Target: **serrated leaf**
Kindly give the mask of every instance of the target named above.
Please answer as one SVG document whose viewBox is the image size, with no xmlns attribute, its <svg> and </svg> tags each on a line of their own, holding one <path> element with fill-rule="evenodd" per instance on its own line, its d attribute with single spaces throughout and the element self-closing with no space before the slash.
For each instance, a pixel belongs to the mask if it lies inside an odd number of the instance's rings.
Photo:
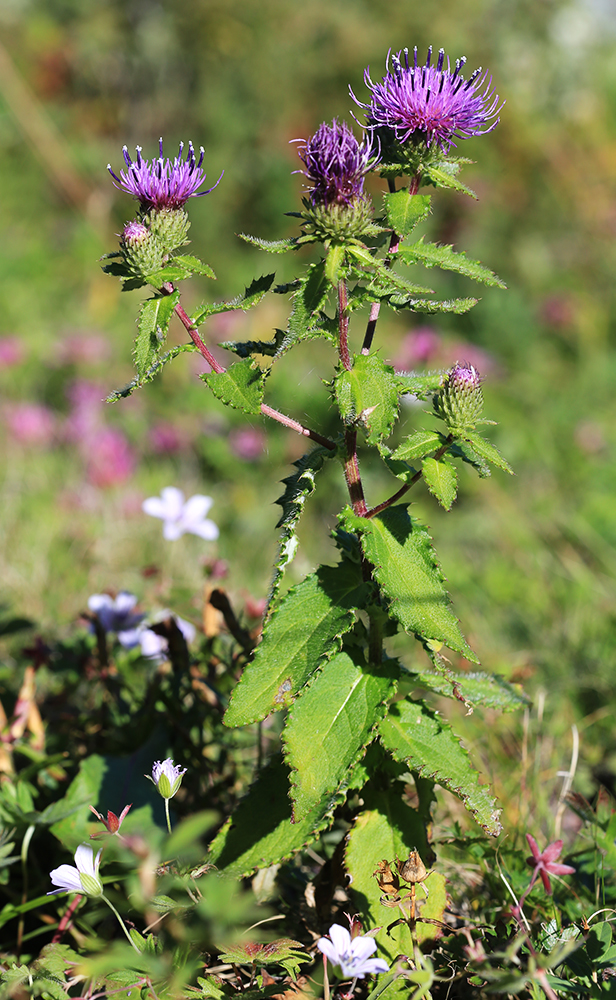
<svg viewBox="0 0 616 1000">
<path fill-rule="evenodd" d="M 397 907 L 386 907 L 381 902 L 381 891 L 373 874 L 380 860 L 385 859 L 391 863 L 397 858 L 406 859 L 411 851 L 416 849 L 424 860 L 428 857 L 428 847 L 424 823 L 417 811 L 406 805 L 393 788 L 386 791 L 362 793 L 367 806 L 356 818 L 348 835 L 345 856 L 345 866 L 350 878 L 350 891 L 365 927 L 380 928 L 375 936 L 378 946 L 378 955 L 392 961 L 401 954 L 413 954 L 414 947 L 407 922 L 388 929 L 402 914 Z M 417 889 L 418 914 L 437 920 L 442 919 L 446 902 L 445 881 L 442 874 L 435 872 L 428 876 L 429 897 L 425 900 L 421 890 Z M 439 929 L 434 925 L 418 921 L 413 932 L 419 943 L 439 936 Z"/>
<path fill-rule="evenodd" d="M 254 279 L 246 288 L 244 293 L 231 300 L 215 303 L 206 303 L 201 305 L 191 319 L 191 323 L 197 327 L 209 316 L 235 310 L 241 310 L 245 311 L 257 305 L 271 287 L 275 277 L 274 273 Z"/>
<path fill-rule="evenodd" d="M 268 599 L 268 608 L 271 608 L 285 572 L 295 555 L 299 541 L 295 533 L 296 526 L 308 498 L 314 491 L 316 474 L 322 467 L 325 458 L 334 456 L 336 451 L 319 446 L 295 462 L 296 472 L 282 480 L 286 491 L 274 502 L 283 508 L 277 527 L 282 527 L 277 558 L 274 567 L 273 578 Z"/>
<path fill-rule="evenodd" d="M 356 355 L 353 361 L 353 367 L 350 371 L 342 370 L 334 380 L 335 395 L 343 421 L 347 424 L 359 423 L 365 428 L 368 442 L 373 445 L 390 434 L 398 412 L 398 392 L 394 370 L 391 366 L 385 364 L 375 353 L 371 355 Z"/>
<path fill-rule="evenodd" d="M 412 373 L 397 373 L 396 378 L 398 386 L 398 390 L 400 394 L 414 394 L 418 399 L 425 400 L 432 394 L 441 388 L 444 372 L 440 372 L 424 374 Z"/>
<path fill-rule="evenodd" d="M 444 696 L 461 701 L 469 708 L 478 707 L 493 709 L 505 712 L 517 710 L 528 705 L 530 700 L 524 693 L 520 685 L 510 683 L 500 676 L 479 672 L 457 672 L 449 670 L 438 673 L 427 669 L 423 670 L 414 669 L 410 672 L 421 686 Z"/>
<path fill-rule="evenodd" d="M 133 355 L 137 372 L 137 376 L 140 381 L 145 377 L 147 371 L 157 359 L 165 341 L 171 317 L 180 297 L 180 292 L 176 290 L 171 295 L 156 296 L 143 302 L 140 310 L 138 324 L 138 332 L 135 342 Z"/>
<path fill-rule="evenodd" d="M 441 312 L 459 314 L 464 314 L 476 305 L 479 300 L 475 298 L 467 298 L 440 300 L 414 299 L 400 294 L 390 296 L 388 302 L 394 309 L 402 308 L 421 313 L 434 314 Z"/>
<path fill-rule="evenodd" d="M 423 236 L 419 241 L 410 246 L 400 246 L 397 252 L 397 257 L 409 264 L 420 264 L 429 268 L 436 266 L 445 270 L 451 270 L 490 286 L 495 286 L 504 289 L 508 286 L 493 272 L 479 262 L 466 257 L 465 252 L 454 252 L 452 245 L 440 245 L 432 243 L 425 243 Z"/>
<path fill-rule="evenodd" d="M 276 357 L 282 353 L 282 347 L 286 336 L 284 331 L 276 329 L 274 339 L 270 341 L 247 341 L 241 342 L 229 341 L 220 342 L 220 346 L 235 353 L 241 358 L 245 358 L 257 354 L 265 356 Z"/>
<path fill-rule="evenodd" d="M 445 439 L 440 433 L 433 431 L 420 430 L 413 433 L 392 453 L 390 457 L 395 460 L 402 461 L 411 461 L 423 458 L 431 453 L 441 447 Z"/>
<path fill-rule="evenodd" d="M 243 233 L 238 233 L 239 238 L 252 245 L 271 253 L 282 253 L 286 252 L 290 249 L 297 249 L 297 241 L 293 238 L 274 241 L 269 241 Z"/>
<path fill-rule="evenodd" d="M 340 275 L 340 271 L 345 259 L 345 246 L 342 244 L 332 243 L 327 250 L 325 262 L 325 275 L 327 279 L 333 287 L 337 287 Z"/>
<path fill-rule="evenodd" d="M 264 384 L 264 373 L 250 357 L 232 364 L 229 369 L 222 373 L 212 372 L 200 376 L 217 398 L 227 405 L 249 414 L 258 414 L 263 400 Z"/>
<path fill-rule="evenodd" d="M 377 722 L 385 713 L 387 700 L 395 693 L 397 670 L 386 663 L 377 668 L 365 664 L 359 650 L 339 653 L 328 662 L 294 703 L 283 734 L 286 761 L 292 769 L 291 775 L 294 823 L 302 820 L 327 794 L 332 795 L 348 779 L 348 773 L 363 755 Z"/>
<path fill-rule="evenodd" d="M 192 272 L 191 268 L 180 263 L 176 263 L 177 258 L 157 271 L 148 274 L 144 276 L 147 283 L 158 289 L 167 283 L 180 281 L 190 276 Z"/>
<path fill-rule="evenodd" d="M 194 273 L 209 277 L 215 280 L 216 276 L 212 268 L 207 264 L 192 255 L 178 255 L 173 258 L 174 264 L 178 265 L 192 273 Z"/>
<path fill-rule="evenodd" d="M 468 754 L 446 721 L 422 702 L 405 699 L 392 705 L 388 714 L 379 725 L 379 733 L 384 746 L 398 762 L 405 762 L 410 769 L 432 779 L 458 796 L 481 827 L 490 835 L 497 836 L 501 831 L 502 827 L 499 821 L 499 812 L 487 786 L 480 785 L 478 772 L 473 768 Z"/>
<path fill-rule="evenodd" d="M 512 475 L 514 474 L 513 470 L 494 445 L 476 432 L 469 431 L 464 433 L 463 440 L 469 443 L 474 451 L 483 459 L 493 464 Z"/>
<path fill-rule="evenodd" d="M 423 477 L 430 491 L 436 498 L 445 510 L 449 511 L 457 495 L 457 472 L 454 466 L 444 458 L 438 459 L 429 456 L 423 460 L 422 468 Z"/>
<path fill-rule="evenodd" d="M 350 530 L 359 531 L 364 555 L 375 567 L 374 574 L 383 593 L 390 601 L 390 612 L 408 632 L 414 633 L 421 641 L 437 639 L 473 662 L 478 663 L 476 655 L 465 641 L 457 619 L 451 609 L 450 600 L 444 585 L 445 581 L 437 561 L 431 538 L 425 528 L 409 516 L 406 506 L 398 505 L 384 510 L 370 519 L 357 517 L 347 508 L 343 516 Z"/>
<path fill-rule="evenodd" d="M 337 651 L 340 637 L 351 628 L 354 621 L 353 609 L 363 606 L 369 585 L 362 582 L 360 569 L 345 561 L 334 567 L 323 566 L 287 593 L 266 623 L 261 642 L 233 692 L 224 719 L 226 726 L 240 726 L 259 721 L 271 713 L 287 707 L 300 689 L 328 655 Z"/>
<path fill-rule="evenodd" d="M 293 823 L 289 795 L 289 769 L 278 756 L 265 768 L 235 809 L 233 815 L 217 835 L 212 843 L 208 860 L 226 874 L 244 878 L 259 869 L 265 868 L 289 858 L 300 849 L 314 841 L 319 834 L 331 825 L 334 809 L 346 796 L 348 790 L 340 790 L 335 796 L 328 796 L 321 802 L 299 823 Z"/>
<path fill-rule="evenodd" d="M 433 183 L 438 187 L 447 187 L 464 193 L 477 200 L 476 194 L 469 188 L 463 184 L 452 174 L 432 164 L 425 165 L 425 172 Z"/>
<path fill-rule="evenodd" d="M 384 199 L 388 224 L 399 236 L 405 236 L 411 233 L 415 227 L 429 215 L 431 208 L 431 195 L 410 195 L 408 189 L 402 189 L 395 192 L 384 195 Z"/>
<path fill-rule="evenodd" d="M 365 288 L 365 292 L 371 299 L 387 299 L 391 296 L 414 296 L 424 294 L 432 294 L 434 290 L 428 287 L 413 283 L 398 274 L 389 267 L 385 267 L 380 261 L 375 261 L 376 269 L 371 281 Z M 358 272 L 359 278 L 364 276 Z"/>
<path fill-rule="evenodd" d="M 112 403 L 117 401 L 122 398 L 126 398 L 131 395 L 134 390 L 141 387 L 151 381 L 164 365 L 181 354 L 187 352 L 195 352 L 198 348 L 192 342 L 178 345 L 162 355 L 155 358 L 150 366 L 145 372 L 141 378 L 137 377 L 121 389 L 114 390 L 106 398 L 106 402 Z"/>
<path fill-rule="evenodd" d="M 318 312 L 324 306 L 331 288 L 325 276 L 325 261 L 320 262 L 309 266 L 305 277 L 300 280 L 299 286 L 293 294 L 293 307 L 288 322 L 286 334 L 286 339 L 293 344 L 310 336 L 313 330 L 319 326 Z"/>
</svg>

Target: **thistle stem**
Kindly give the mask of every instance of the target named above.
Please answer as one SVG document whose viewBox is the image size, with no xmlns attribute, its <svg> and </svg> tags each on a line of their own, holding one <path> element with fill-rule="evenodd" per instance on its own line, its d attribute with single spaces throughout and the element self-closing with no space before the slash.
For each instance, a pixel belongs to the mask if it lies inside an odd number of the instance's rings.
<svg viewBox="0 0 616 1000">
<path fill-rule="evenodd" d="M 393 504 L 408 492 L 413 485 L 423 477 L 423 470 L 420 470 L 413 476 L 409 482 L 405 484 L 394 494 L 380 504 L 369 510 L 363 516 L 369 519 L 373 517 Z M 438 461 L 445 453 L 448 449 L 451 443 L 451 435 L 447 440 L 435 453 L 433 458 Z"/>
<path fill-rule="evenodd" d="M 357 437 L 356 429 L 348 428 L 345 432 L 345 438 L 347 449 L 347 455 L 344 467 L 344 471 L 350 498 L 354 513 L 358 516 L 362 517 L 366 516 L 368 509 L 365 500 L 358 462 L 356 445 Z"/>
<path fill-rule="evenodd" d="M 338 283 L 338 315 L 339 337 L 339 352 L 341 361 L 345 369 L 349 372 L 352 368 L 352 360 L 349 352 L 348 341 L 348 328 L 349 324 L 348 313 L 348 298 L 346 281 L 341 279 Z"/>
<path fill-rule="evenodd" d="M 104 894 L 100 897 L 104 900 L 113 912 L 118 920 L 130 944 L 138 954 L 141 954 L 140 950 L 132 939 L 128 930 L 121 916 L 109 899 Z"/>
</svg>

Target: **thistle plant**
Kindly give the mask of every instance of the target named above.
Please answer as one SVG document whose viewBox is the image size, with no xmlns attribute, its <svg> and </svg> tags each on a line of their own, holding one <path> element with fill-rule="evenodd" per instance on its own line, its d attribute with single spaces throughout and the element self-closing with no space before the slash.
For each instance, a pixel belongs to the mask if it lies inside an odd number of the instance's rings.
<svg viewBox="0 0 616 1000">
<path fill-rule="evenodd" d="M 245 876 L 289 858 L 344 816 L 347 830 L 344 865 L 365 926 L 383 925 L 382 891 L 372 874 L 382 858 L 418 854 L 431 862 L 416 913 L 376 936 L 383 965 L 437 933 L 447 898 L 428 837 L 435 783 L 454 792 L 487 835 L 500 833 L 498 806 L 448 722 L 430 704 L 431 693 L 474 705 L 517 707 L 524 701 L 518 690 L 486 672 L 458 672 L 450 660 L 479 665 L 454 612 L 429 531 L 409 509 L 410 490 L 426 487 L 436 502 L 449 511 L 456 499 L 461 462 L 485 478 L 493 467 L 511 473 L 508 463 L 479 429 L 492 422 L 483 418 L 482 376 L 461 358 L 448 372 L 399 372 L 384 361 L 378 326 L 381 308 L 412 314 L 464 314 L 478 303 L 475 297 L 442 299 L 403 271 L 408 266 L 438 267 L 492 287 L 505 288 L 503 281 L 484 265 L 428 238 L 431 197 L 424 188 L 472 194 L 457 177 L 464 160 L 450 155 L 456 142 L 492 131 L 501 110 L 487 75 L 478 70 L 465 79 L 463 58 L 452 69 L 442 50 L 433 66 L 430 49 L 424 67 L 405 52 L 392 57 L 383 82 L 374 84 L 366 70 L 368 100 L 355 99 L 366 115 L 361 141 L 347 122 L 324 123 L 297 147 L 307 185 L 296 236 L 271 243 L 246 235 L 245 241 L 273 255 L 311 247 L 313 257 L 292 282 L 276 285 L 273 273 L 257 278 L 232 301 L 207 301 L 187 315 L 178 284 L 194 275 L 214 277 L 211 267 L 183 251 L 188 231 L 187 200 L 214 191 L 197 191 L 206 177 L 190 143 L 186 158 L 158 159 L 124 157 L 125 167 L 113 182 L 139 201 L 138 219 L 129 222 L 104 268 L 128 289 L 151 288 L 140 309 L 133 381 L 108 397 L 118 401 L 152 380 L 169 363 L 185 352 L 199 352 L 211 368 L 201 379 L 220 404 L 272 420 L 308 439 L 308 450 L 285 479 L 281 498 L 280 543 L 259 645 L 244 643 L 237 656 L 244 669 L 223 717 L 227 727 L 253 726 L 277 711 L 286 714 L 280 749 L 261 766 L 250 790 L 211 844 L 208 860 L 229 875 Z M 298 344 L 318 338 L 331 345 L 331 369 L 322 373 L 340 418 L 335 436 L 276 408 L 266 395 L 270 370 Z M 332 532 L 339 558 L 287 589 L 285 577 L 298 549 L 297 525 L 318 484 L 320 470 L 333 459 L 340 461 L 349 497 Z M 291 299 L 288 323 L 269 341 L 225 341 L 230 363 L 224 366 L 208 345 L 207 319 L 217 314 L 256 307 L 267 293 Z M 165 520 L 166 538 L 190 529 L 182 496 L 172 517 L 160 500 L 149 500 L 147 512 Z M 433 405 L 431 414 L 417 409 L 417 426 L 390 443 L 405 395 Z M 378 496 L 367 495 L 361 470 L 366 451 L 373 450 L 389 483 Z M 167 350 L 164 342 L 173 316 L 184 326 L 186 342 Z M 383 200 L 374 205 L 364 187 L 369 173 L 385 179 Z M 400 659 L 387 652 L 387 641 L 398 632 L 409 637 Z M 411 772 L 418 802 L 412 809 L 403 795 Z M 206 538 L 205 508 L 193 512 Z"/>
</svg>

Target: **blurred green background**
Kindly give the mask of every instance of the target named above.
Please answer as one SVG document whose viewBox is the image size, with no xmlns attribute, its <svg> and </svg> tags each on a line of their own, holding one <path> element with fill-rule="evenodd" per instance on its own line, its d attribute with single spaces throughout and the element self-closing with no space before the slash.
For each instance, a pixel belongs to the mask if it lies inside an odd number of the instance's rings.
<svg viewBox="0 0 616 1000">
<path fill-rule="evenodd" d="M 388 49 L 439 47 L 490 69 L 496 90 L 506 101 L 500 124 L 490 135 L 460 143 L 459 152 L 475 161 L 462 178 L 480 195 L 477 202 L 453 192 L 437 192 L 427 232 L 497 270 L 510 290 L 480 290 L 481 302 L 467 317 L 397 317 L 381 325 L 379 343 L 383 356 L 407 368 L 473 361 L 485 374 L 486 415 L 499 421 L 491 434 L 518 474 L 481 482 L 462 472 L 460 498 L 450 515 L 440 511 L 421 489 L 414 509 L 430 524 L 458 614 L 485 667 L 547 691 L 547 709 L 584 727 L 592 766 L 612 770 L 616 618 L 616 468 L 615 252 L 616 218 L 616 10 L 609 0 L 446 0 L 393 4 L 384 0 L 190 0 L 0 0 L 0 449 L 0 597 L 49 636 L 72 630 L 91 592 L 132 589 L 148 609 L 166 605 L 198 623 L 205 564 L 216 557 L 229 563 L 225 584 L 239 605 L 266 595 L 276 543 L 278 482 L 303 450 L 303 441 L 278 427 L 218 408 L 198 379 L 196 357 L 185 354 L 153 385 L 118 405 L 102 406 L 105 393 L 128 382 L 139 292 L 121 294 L 118 281 L 102 274 L 98 261 L 133 210 L 130 199 L 112 186 L 105 164 L 119 170 L 123 143 L 152 157 L 162 134 L 168 156 L 181 138 L 205 145 L 209 183 L 226 171 L 214 194 L 190 203 L 192 250 L 215 267 L 217 284 L 200 279 L 186 289 L 184 306 L 238 294 L 253 275 L 273 271 L 283 281 L 311 255 L 271 257 L 237 240 L 240 231 L 271 239 L 294 234 L 302 186 L 293 139 L 309 135 L 321 121 L 353 113 L 347 86 L 364 96 L 363 69 L 380 79 Z M 330 417 L 326 387 L 334 360 L 329 349 L 306 343 L 270 381 L 270 403 L 313 426 L 326 427 Z M 159 523 L 141 513 L 142 499 L 171 484 L 215 497 L 211 516 L 222 529 L 216 546 L 191 536 L 164 544 Z M 344 498 L 341 470 L 328 468 L 302 527 L 303 546 L 293 571 L 295 580 L 331 551 L 327 533 Z M 268 338 L 284 321 L 284 301 L 275 298 L 245 316 L 218 317 L 206 331 L 210 340 Z M 393 490 L 384 471 L 365 465 L 370 501 L 376 504 Z M 451 277 L 435 286 L 448 294 L 475 294 L 471 283 Z M 420 409 L 406 408 L 403 426 L 430 425 Z"/>
</svg>

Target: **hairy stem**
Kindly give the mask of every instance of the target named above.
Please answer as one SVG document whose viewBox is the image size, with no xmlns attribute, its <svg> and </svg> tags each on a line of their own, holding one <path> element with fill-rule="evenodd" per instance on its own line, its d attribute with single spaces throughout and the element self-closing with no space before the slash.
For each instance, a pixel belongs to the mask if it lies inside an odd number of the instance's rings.
<svg viewBox="0 0 616 1000">
<path fill-rule="evenodd" d="M 424 471 L 420 470 L 413 476 L 409 482 L 405 484 L 394 494 L 380 504 L 368 510 L 364 516 L 367 518 L 371 518 L 392 505 L 399 499 L 406 494 L 415 483 L 421 479 Z M 433 458 L 438 461 L 446 452 L 452 442 L 451 434 L 447 440 L 435 453 Z"/>
<path fill-rule="evenodd" d="M 339 336 L 339 352 L 341 361 L 345 369 L 349 372 L 352 368 L 352 362 L 348 345 L 348 328 L 349 324 L 348 313 L 348 299 L 346 282 L 344 279 L 339 281 L 338 286 L 338 314 Z"/>
<path fill-rule="evenodd" d="M 359 469 L 356 444 L 357 440 L 357 431 L 349 427 L 345 432 L 345 437 L 347 454 L 344 469 L 349 495 L 354 512 L 357 516 L 365 517 L 368 509 L 365 500 Z"/>
<path fill-rule="evenodd" d="M 267 416 L 285 426 L 331 450 L 335 450 L 336 446 L 334 442 L 321 435 L 317 432 L 305 427 L 297 421 L 283 414 L 266 404 L 261 404 L 260 410 L 263 415 Z"/>
</svg>

